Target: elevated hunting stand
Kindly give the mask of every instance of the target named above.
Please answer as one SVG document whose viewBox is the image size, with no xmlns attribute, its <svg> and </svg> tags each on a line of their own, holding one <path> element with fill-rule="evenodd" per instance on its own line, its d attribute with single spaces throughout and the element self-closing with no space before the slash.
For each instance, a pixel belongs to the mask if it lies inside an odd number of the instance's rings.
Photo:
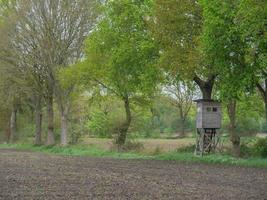
<svg viewBox="0 0 267 200">
<path fill-rule="evenodd" d="M 221 103 L 217 101 L 213 100 L 200 99 L 195 101 L 197 104 L 197 117 L 196 122 L 197 134 L 196 141 L 195 154 L 198 155 L 203 155 L 203 153 L 210 153 L 210 152 L 215 150 L 217 145 L 219 141 L 219 134 L 217 130 L 221 128 Z"/>
</svg>

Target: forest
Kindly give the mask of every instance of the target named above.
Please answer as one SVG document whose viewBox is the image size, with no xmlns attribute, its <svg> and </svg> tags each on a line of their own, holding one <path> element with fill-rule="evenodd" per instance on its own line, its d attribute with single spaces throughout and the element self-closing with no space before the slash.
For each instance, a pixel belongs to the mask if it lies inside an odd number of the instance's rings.
<svg viewBox="0 0 267 200">
<path fill-rule="evenodd" d="M 267 2 L 263 0 L 137 0 L 4 0 L 0 0 L 0 141 L 4 144 L 27 144 L 62 147 L 80 144 L 84 140 L 92 138 L 110 138 L 119 151 L 126 151 L 134 146 L 139 146 L 137 139 L 165 139 L 176 140 L 187 138 L 194 140 L 196 129 L 196 107 L 194 99 L 215 99 L 222 103 L 223 111 L 221 134 L 227 141 L 228 149 L 233 155 L 238 157 L 249 148 L 241 138 L 253 140 L 252 144 L 263 156 L 267 156 L 267 140 L 255 137 L 259 133 L 267 133 Z"/>
</svg>

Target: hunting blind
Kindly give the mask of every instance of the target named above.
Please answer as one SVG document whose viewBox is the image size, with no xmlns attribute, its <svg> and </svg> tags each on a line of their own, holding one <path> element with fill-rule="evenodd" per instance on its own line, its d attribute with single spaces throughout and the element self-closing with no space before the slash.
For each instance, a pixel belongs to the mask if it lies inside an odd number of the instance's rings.
<svg viewBox="0 0 267 200">
<path fill-rule="evenodd" d="M 219 140 L 219 135 L 217 130 L 221 128 L 221 120 L 222 116 L 221 111 L 221 103 L 217 101 L 213 100 L 200 99 L 195 101 L 197 104 L 197 116 L 196 120 L 197 136 L 195 153 L 203 155 L 203 153 L 208 153 L 216 148 L 217 145 Z"/>
</svg>

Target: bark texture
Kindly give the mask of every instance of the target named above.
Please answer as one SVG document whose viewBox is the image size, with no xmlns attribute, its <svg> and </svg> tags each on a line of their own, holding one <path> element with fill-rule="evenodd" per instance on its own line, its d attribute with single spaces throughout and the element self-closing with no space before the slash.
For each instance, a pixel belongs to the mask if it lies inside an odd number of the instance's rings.
<svg viewBox="0 0 267 200">
<path fill-rule="evenodd" d="M 54 119 L 53 102 L 53 97 L 51 94 L 47 99 L 47 114 L 48 126 L 47 139 L 46 144 L 49 145 L 53 145 L 55 144 L 54 131 Z"/>
<path fill-rule="evenodd" d="M 129 127 L 131 123 L 132 118 L 131 114 L 129 98 L 127 97 L 125 97 L 124 101 L 124 105 L 126 117 L 126 121 L 123 123 L 119 129 L 118 137 L 117 142 L 119 149 L 120 150 L 121 150 L 123 146 L 126 142 L 127 134 Z"/>
<path fill-rule="evenodd" d="M 61 113 L 61 145 L 64 146 L 68 145 L 68 124 L 67 113 L 63 111 Z"/>
<path fill-rule="evenodd" d="M 205 81 L 199 78 L 198 76 L 194 77 L 194 80 L 195 82 L 199 87 L 202 93 L 202 98 L 205 99 L 211 99 L 212 97 L 212 93 L 214 84 L 216 77 L 215 75 L 211 75 L 208 79 L 209 80 Z"/>
<path fill-rule="evenodd" d="M 42 109 L 41 98 L 39 97 L 36 98 L 35 113 L 35 130 L 36 128 L 35 133 L 36 131 L 35 136 L 35 145 L 41 145 L 42 143 Z"/>
<path fill-rule="evenodd" d="M 227 111 L 230 121 L 229 127 L 230 139 L 232 143 L 233 149 L 233 154 L 235 157 L 239 157 L 240 155 L 240 137 L 236 132 L 236 104 L 237 106 L 236 100 L 232 100 L 228 103 L 227 107 Z"/>
<path fill-rule="evenodd" d="M 14 105 L 11 112 L 10 121 L 10 132 L 9 143 L 14 143 L 16 139 L 17 135 L 16 134 L 16 124 L 17 118 L 16 120 L 17 114 L 17 110 Z"/>
<path fill-rule="evenodd" d="M 257 86 L 258 89 L 262 97 L 265 107 L 265 119 L 267 122 L 267 78 L 264 82 L 264 86 L 258 83 Z"/>
</svg>

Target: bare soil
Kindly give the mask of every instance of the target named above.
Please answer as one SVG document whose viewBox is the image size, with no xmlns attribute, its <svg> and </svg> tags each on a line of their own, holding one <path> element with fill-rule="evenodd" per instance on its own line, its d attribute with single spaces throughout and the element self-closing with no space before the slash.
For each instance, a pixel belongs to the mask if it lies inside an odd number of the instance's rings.
<svg viewBox="0 0 267 200">
<path fill-rule="evenodd" d="M 212 199 L 216 200 L 221 199 L 233 200 L 244 199 L 252 199 L 254 200 L 267 199 L 267 169 L 263 169 L 240 167 L 218 165 L 188 164 L 179 162 L 142 160 L 124 160 L 105 158 L 79 157 L 52 155 L 39 153 L 25 152 L 7 149 L 0 149 L 0 199 L 6 200 L 13 199 L 49 199 L 53 200 L 62 199 L 134 199 L 138 200 L 145 199 L 180 199 L 184 200 L 189 199 Z"/>
</svg>

